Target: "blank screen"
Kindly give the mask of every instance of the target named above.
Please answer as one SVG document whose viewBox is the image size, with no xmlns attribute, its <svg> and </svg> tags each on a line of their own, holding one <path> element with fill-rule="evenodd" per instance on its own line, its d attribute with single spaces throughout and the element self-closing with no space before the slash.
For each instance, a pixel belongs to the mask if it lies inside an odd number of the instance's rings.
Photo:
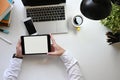
<svg viewBox="0 0 120 80">
<path fill-rule="evenodd" d="M 47 53 L 48 51 L 48 47 L 47 36 L 36 36 L 32 37 L 24 37 L 24 42 L 25 54 L 30 54 L 43 53 Z"/>
</svg>

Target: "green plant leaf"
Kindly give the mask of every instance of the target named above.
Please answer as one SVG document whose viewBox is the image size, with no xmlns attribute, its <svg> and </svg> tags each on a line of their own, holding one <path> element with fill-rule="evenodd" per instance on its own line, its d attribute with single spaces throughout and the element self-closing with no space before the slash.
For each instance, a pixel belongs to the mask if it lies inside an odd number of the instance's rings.
<svg viewBox="0 0 120 80">
<path fill-rule="evenodd" d="M 120 6 L 115 4 L 112 4 L 112 10 L 110 16 L 109 16 L 106 18 L 102 20 L 101 21 L 102 24 L 108 28 L 114 33 L 120 33 Z"/>
</svg>

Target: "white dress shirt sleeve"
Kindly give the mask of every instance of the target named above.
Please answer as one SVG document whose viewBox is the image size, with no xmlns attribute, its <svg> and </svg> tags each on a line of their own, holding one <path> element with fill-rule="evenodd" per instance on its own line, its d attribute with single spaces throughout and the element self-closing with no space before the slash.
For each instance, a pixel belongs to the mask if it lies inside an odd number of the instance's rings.
<svg viewBox="0 0 120 80">
<path fill-rule="evenodd" d="M 81 73 L 78 61 L 73 57 L 69 55 L 68 56 L 68 52 L 66 50 L 65 53 L 61 56 L 60 57 L 64 63 L 65 67 L 66 66 L 68 77 L 69 80 L 82 80 L 83 79 Z"/>
<path fill-rule="evenodd" d="M 17 80 L 17 78 L 21 69 L 22 59 L 14 58 L 12 58 L 10 62 L 10 64 L 9 66 L 5 71 L 3 76 L 3 80 Z"/>
<path fill-rule="evenodd" d="M 69 55 L 68 54 L 67 50 L 62 56 L 59 57 L 61 58 L 63 62 L 66 67 L 68 76 L 69 79 L 67 80 L 81 80 L 81 76 L 80 69 L 79 65 L 76 59 L 73 57 Z M 3 80 L 17 80 L 17 78 L 21 69 L 22 59 L 12 58 L 11 63 L 10 61 L 10 66 L 6 69 L 4 73 Z"/>
</svg>

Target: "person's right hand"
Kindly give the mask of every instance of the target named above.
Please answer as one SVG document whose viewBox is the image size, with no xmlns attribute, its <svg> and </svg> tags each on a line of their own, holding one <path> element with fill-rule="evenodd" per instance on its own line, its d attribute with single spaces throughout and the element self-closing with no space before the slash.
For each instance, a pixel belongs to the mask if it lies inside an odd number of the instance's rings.
<svg viewBox="0 0 120 80">
<path fill-rule="evenodd" d="M 48 55 L 59 56 L 60 56 L 66 51 L 56 43 L 52 35 L 50 35 L 51 37 L 52 43 L 51 48 L 51 52 L 48 52 Z"/>
</svg>

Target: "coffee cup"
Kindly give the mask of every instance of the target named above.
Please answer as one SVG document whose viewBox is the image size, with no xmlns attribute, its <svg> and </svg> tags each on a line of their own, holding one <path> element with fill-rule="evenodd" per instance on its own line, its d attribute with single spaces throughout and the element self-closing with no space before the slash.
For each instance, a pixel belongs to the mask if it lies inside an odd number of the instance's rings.
<svg viewBox="0 0 120 80">
<path fill-rule="evenodd" d="M 78 15 L 75 15 L 72 19 L 72 24 L 74 28 L 78 31 L 80 31 L 80 26 L 83 22 L 83 20 L 82 16 Z"/>
</svg>

